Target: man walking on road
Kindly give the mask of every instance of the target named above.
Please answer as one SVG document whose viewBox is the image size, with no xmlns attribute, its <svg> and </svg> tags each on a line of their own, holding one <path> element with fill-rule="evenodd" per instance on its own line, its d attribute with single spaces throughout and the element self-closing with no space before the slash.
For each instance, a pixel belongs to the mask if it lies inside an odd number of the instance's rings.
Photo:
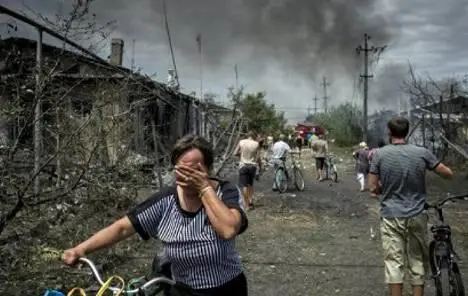
<svg viewBox="0 0 468 296">
<path fill-rule="evenodd" d="M 255 140 L 256 136 L 254 132 L 249 132 L 247 138 L 240 141 L 237 146 L 235 151 L 235 155 L 240 155 L 239 172 L 239 185 L 242 189 L 244 197 L 244 202 L 246 209 L 253 207 L 253 185 L 255 177 L 256 177 L 257 165 L 259 162 L 260 152 L 260 148 L 259 143 Z"/>
<path fill-rule="evenodd" d="M 427 268 L 427 215 L 424 210 L 427 197 L 425 178 L 426 170 L 431 170 L 442 177 L 451 178 L 453 174 L 450 168 L 441 163 L 428 149 L 409 144 L 405 140 L 409 130 L 409 122 L 406 118 L 398 117 L 388 122 L 389 136 L 389 144 L 379 149 L 373 157 L 370 169 L 369 187 L 372 194 L 381 194 L 380 200 L 381 206 L 380 212 L 381 218 L 380 230 L 383 249 L 385 272 L 385 281 L 389 286 L 390 296 L 402 296 L 405 270 L 409 272 L 409 276 L 413 289 L 413 296 L 422 296 L 424 291 L 424 285 Z"/>
<path fill-rule="evenodd" d="M 280 165 L 286 161 L 287 154 L 291 151 L 291 147 L 285 141 L 285 135 L 281 134 L 278 141 L 274 143 L 271 149 L 271 159 L 275 169 Z M 273 186 L 272 190 L 275 191 L 277 190 L 276 184 L 276 180 L 273 181 Z"/>
<path fill-rule="evenodd" d="M 324 180 L 323 171 L 325 163 L 325 159 L 328 154 L 328 145 L 327 141 L 323 139 L 323 135 L 318 135 L 318 139 L 312 141 L 311 145 L 313 156 L 315 157 L 316 169 L 316 176 L 317 180 L 322 181 Z"/>
</svg>

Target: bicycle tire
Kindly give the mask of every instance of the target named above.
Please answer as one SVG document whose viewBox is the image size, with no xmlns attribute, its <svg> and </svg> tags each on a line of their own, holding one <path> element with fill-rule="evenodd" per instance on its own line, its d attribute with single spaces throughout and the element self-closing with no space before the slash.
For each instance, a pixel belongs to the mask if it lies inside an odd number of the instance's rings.
<svg viewBox="0 0 468 296">
<path fill-rule="evenodd" d="M 449 263 L 447 258 L 443 258 L 440 262 L 439 268 L 440 274 L 439 278 L 440 284 L 440 290 L 438 294 L 440 293 L 440 296 L 451 296 L 450 272 L 450 268 Z"/>
<path fill-rule="evenodd" d="M 303 177 L 303 175 L 300 169 L 296 167 L 294 169 L 294 180 L 295 186 L 298 191 L 304 191 L 305 187 L 305 181 Z"/>
<path fill-rule="evenodd" d="M 338 175 L 336 171 L 334 171 L 332 175 L 332 181 L 336 183 L 338 182 Z"/>
<path fill-rule="evenodd" d="M 287 191 L 288 187 L 288 183 L 286 174 L 283 168 L 279 168 L 275 171 L 274 180 L 276 187 L 280 193 L 283 193 Z M 277 180 L 280 178 L 282 180 Z"/>
<path fill-rule="evenodd" d="M 452 295 L 457 296 L 465 296 L 465 290 L 462 278 L 460 271 L 456 262 L 452 262 L 452 270 L 451 268 L 453 284 L 454 292 L 456 292 Z"/>
<path fill-rule="evenodd" d="M 436 241 L 432 240 L 429 245 L 429 262 L 431 271 L 433 278 L 437 296 L 441 296 L 441 283 L 440 279 L 437 274 L 438 274 L 438 258 L 435 253 L 435 247 Z"/>
</svg>

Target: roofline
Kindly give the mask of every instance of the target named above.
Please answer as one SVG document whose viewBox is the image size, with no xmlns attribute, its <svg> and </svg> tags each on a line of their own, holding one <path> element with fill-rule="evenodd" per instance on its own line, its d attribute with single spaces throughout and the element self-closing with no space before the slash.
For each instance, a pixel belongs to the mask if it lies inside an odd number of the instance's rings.
<svg viewBox="0 0 468 296">
<path fill-rule="evenodd" d="M 85 62 L 92 63 L 96 63 L 97 65 L 107 69 L 108 70 L 113 70 L 121 73 L 116 73 L 113 75 L 94 75 L 95 77 L 83 75 L 69 74 L 59 74 L 53 75 L 58 77 L 81 78 L 91 78 L 112 78 L 116 79 L 121 78 L 125 78 L 129 76 L 134 79 L 141 79 L 149 83 L 152 83 L 160 87 L 164 88 L 165 91 L 173 93 L 180 96 L 189 101 L 195 102 L 196 104 L 201 105 L 203 104 L 203 101 L 198 98 L 189 95 L 172 89 L 165 84 L 154 80 L 145 75 L 135 72 L 130 69 L 123 67 L 116 66 L 106 61 L 93 59 L 81 54 L 69 50 L 63 49 L 43 42 L 43 46 L 46 46 L 53 50 L 61 50 L 78 58 L 83 60 Z M 10 37 L 2 41 L 11 41 L 12 43 L 16 41 L 24 41 L 29 42 L 32 44 L 37 44 L 37 41 L 28 38 L 20 37 Z M 221 109 L 223 108 L 227 111 L 231 111 L 233 110 L 222 106 L 214 104 L 215 108 Z M 0 14 L 1 12 L 1 6 L 0 4 Z M 206 106 L 209 108 L 209 105 Z"/>
</svg>

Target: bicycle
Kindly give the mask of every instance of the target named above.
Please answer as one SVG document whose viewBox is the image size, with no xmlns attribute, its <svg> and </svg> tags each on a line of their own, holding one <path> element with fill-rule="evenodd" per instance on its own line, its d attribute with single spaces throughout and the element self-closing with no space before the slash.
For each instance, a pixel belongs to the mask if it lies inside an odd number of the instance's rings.
<svg viewBox="0 0 468 296">
<path fill-rule="evenodd" d="M 169 278 L 162 276 L 153 278 L 147 281 L 147 282 L 136 288 L 130 289 L 125 289 L 125 287 L 118 287 L 110 286 L 110 282 L 111 278 L 105 282 L 104 282 L 95 265 L 90 259 L 82 257 L 83 258 L 79 258 L 79 262 L 84 263 L 91 269 L 92 273 L 97 281 L 101 286 L 105 290 L 111 290 L 114 296 L 120 295 L 131 296 L 129 295 L 140 296 L 152 296 L 160 294 L 164 289 L 166 287 L 172 286 L 176 286 L 180 289 L 183 289 L 189 291 L 192 289 L 186 285 L 177 282 Z M 81 295 L 85 295 L 84 290 L 75 288 L 79 291 Z M 73 295 L 71 290 L 68 295 Z M 115 278 L 120 279 L 119 276 Z M 153 287 L 153 290 L 149 289 Z"/>
<path fill-rule="evenodd" d="M 336 156 L 334 155 L 329 155 L 326 157 L 325 164 L 326 179 L 331 179 L 334 183 L 338 182 L 338 174 L 336 164 Z"/>
<path fill-rule="evenodd" d="M 289 184 L 292 181 L 298 191 L 304 191 L 305 187 L 305 183 L 302 172 L 300 163 L 293 155 L 298 153 L 290 152 L 292 165 L 291 166 L 292 173 L 291 178 L 286 165 L 286 160 L 282 159 L 275 169 L 274 174 L 274 180 L 276 187 L 280 193 L 284 193 L 288 190 Z"/>
<path fill-rule="evenodd" d="M 429 245 L 429 261 L 433 279 L 434 278 L 437 296 L 464 296 L 465 292 L 460 271 L 457 262 L 459 258 L 454 249 L 451 234 L 451 227 L 444 220 L 442 208 L 445 203 L 449 201 L 462 200 L 467 200 L 468 194 L 450 197 L 449 197 L 435 204 L 426 204 L 426 209 L 435 209 L 438 215 L 438 223 L 430 227 L 433 238 Z"/>
</svg>

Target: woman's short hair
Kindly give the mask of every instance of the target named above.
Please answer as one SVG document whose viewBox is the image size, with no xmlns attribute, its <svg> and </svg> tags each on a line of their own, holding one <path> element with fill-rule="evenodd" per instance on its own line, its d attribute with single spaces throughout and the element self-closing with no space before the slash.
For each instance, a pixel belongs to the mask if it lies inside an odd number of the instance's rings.
<svg viewBox="0 0 468 296">
<path fill-rule="evenodd" d="M 192 134 L 184 136 L 177 141 L 172 150 L 171 155 L 171 161 L 172 165 L 176 164 L 181 155 L 190 150 L 195 149 L 199 150 L 203 156 L 204 165 L 210 170 L 212 168 L 214 160 L 214 154 L 213 149 L 211 143 L 204 138 L 200 136 Z"/>
</svg>

